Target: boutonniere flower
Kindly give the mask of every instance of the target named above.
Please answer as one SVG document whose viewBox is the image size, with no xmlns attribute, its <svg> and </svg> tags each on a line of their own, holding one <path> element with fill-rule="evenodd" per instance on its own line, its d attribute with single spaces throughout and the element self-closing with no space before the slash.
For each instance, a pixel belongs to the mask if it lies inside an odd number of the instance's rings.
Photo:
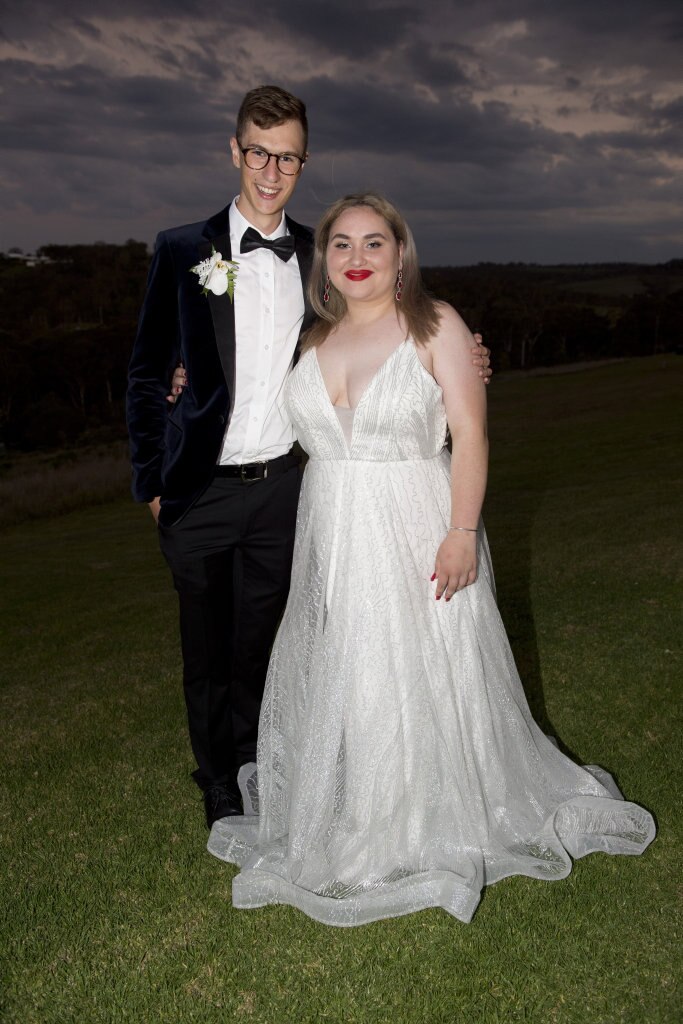
<svg viewBox="0 0 683 1024">
<path fill-rule="evenodd" d="M 203 290 L 203 294 L 207 296 L 210 291 L 216 295 L 227 294 L 232 303 L 234 294 L 235 280 L 238 265 L 236 261 L 224 260 L 221 253 L 216 251 L 212 246 L 212 255 L 195 266 L 189 269 L 199 277 L 199 283 Z"/>
</svg>

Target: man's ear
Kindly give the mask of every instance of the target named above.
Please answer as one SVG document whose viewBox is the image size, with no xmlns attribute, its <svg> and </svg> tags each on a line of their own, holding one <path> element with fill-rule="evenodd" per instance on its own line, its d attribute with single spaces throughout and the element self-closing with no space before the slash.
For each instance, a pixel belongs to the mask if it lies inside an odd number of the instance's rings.
<svg viewBox="0 0 683 1024">
<path fill-rule="evenodd" d="M 233 165 L 239 170 L 241 167 L 241 156 L 242 156 L 236 137 L 230 137 L 230 147 Z"/>
</svg>

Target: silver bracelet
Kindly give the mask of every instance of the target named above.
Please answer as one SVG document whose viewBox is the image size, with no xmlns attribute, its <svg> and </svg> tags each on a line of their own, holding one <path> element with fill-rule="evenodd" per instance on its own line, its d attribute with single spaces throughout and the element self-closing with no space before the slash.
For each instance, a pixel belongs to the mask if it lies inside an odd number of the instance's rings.
<svg viewBox="0 0 683 1024">
<path fill-rule="evenodd" d="M 448 532 L 455 531 L 467 532 L 471 532 L 478 533 L 477 529 L 459 527 L 457 526 L 451 526 L 448 528 Z"/>
</svg>

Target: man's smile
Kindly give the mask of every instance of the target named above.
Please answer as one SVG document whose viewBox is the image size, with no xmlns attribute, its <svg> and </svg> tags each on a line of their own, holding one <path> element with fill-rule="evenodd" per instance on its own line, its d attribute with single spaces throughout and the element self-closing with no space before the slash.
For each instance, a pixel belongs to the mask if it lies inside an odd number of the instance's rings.
<svg viewBox="0 0 683 1024">
<path fill-rule="evenodd" d="M 272 188 L 255 183 L 255 186 L 260 196 L 265 199 L 271 199 L 275 197 L 280 193 L 280 189 L 276 188 Z"/>
</svg>

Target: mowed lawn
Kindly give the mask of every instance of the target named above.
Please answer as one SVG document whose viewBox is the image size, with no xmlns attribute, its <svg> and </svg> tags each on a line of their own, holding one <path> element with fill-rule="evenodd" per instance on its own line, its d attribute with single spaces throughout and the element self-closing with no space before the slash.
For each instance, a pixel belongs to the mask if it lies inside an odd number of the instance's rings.
<svg viewBox="0 0 683 1024">
<path fill-rule="evenodd" d="M 674 588 L 680 576 L 681 445 L 677 427 L 683 360 L 672 356 L 636 360 L 571 374 L 499 381 L 490 387 L 491 476 L 485 513 L 502 611 L 537 720 L 581 762 L 601 764 L 615 775 L 626 796 L 654 812 L 660 833 L 643 858 L 588 856 L 564 882 L 508 879 L 487 890 L 470 926 L 435 910 L 348 930 L 329 929 L 286 907 L 234 912 L 230 903 L 231 869 L 210 857 L 186 736 L 176 632 L 175 600 L 146 509 L 120 502 L 4 531 L 1 543 L 2 887 L 2 1021 L 28 1024 L 119 1022 L 305 1024 L 310 1022 L 472 1024 L 518 1021 L 560 1024 L 677 1022 L 683 1018 L 680 990 L 681 810 L 680 632 Z"/>
</svg>

